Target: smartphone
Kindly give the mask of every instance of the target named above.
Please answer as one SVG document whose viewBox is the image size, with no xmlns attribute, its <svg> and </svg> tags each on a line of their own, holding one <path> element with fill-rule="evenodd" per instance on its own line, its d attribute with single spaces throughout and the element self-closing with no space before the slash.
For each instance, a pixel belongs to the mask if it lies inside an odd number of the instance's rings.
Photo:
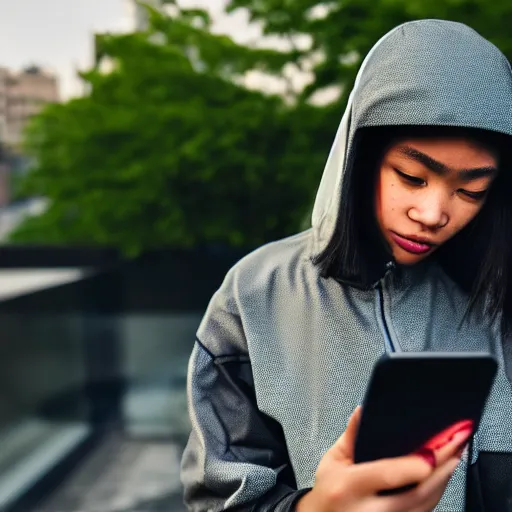
<svg viewBox="0 0 512 512">
<path fill-rule="evenodd" d="M 435 353 L 431 352 L 413 353 L 388 353 L 375 364 L 362 406 L 362 414 L 355 445 L 354 461 L 358 463 L 411 454 L 436 435 L 453 424 L 465 420 L 472 420 L 475 431 L 478 427 L 485 405 L 496 375 L 498 365 L 494 357 L 486 353 Z"/>
</svg>

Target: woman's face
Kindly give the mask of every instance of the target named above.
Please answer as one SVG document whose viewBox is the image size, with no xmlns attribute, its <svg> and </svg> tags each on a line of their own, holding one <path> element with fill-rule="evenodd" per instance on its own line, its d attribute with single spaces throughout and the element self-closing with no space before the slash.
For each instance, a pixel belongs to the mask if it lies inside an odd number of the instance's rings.
<svg viewBox="0 0 512 512">
<path fill-rule="evenodd" d="M 379 227 L 390 247 L 397 264 L 412 265 L 424 259 L 461 230 L 477 215 L 485 202 L 487 193 L 497 173 L 497 157 L 493 152 L 468 139 L 455 137 L 453 138 L 404 139 L 392 145 L 384 154 L 378 173 L 376 192 L 376 214 Z"/>
</svg>

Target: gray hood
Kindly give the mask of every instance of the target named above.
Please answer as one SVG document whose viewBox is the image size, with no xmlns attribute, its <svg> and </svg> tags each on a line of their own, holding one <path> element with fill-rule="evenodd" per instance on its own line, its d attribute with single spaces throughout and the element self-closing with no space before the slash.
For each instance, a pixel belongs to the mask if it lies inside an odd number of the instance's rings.
<svg viewBox="0 0 512 512">
<path fill-rule="evenodd" d="M 460 23 L 438 20 L 421 20 L 403 24 L 385 35 L 373 48 L 362 63 L 332 147 L 316 198 L 312 218 L 314 237 L 313 255 L 321 254 L 331 239 L 337 220 L 345 173 L 356 131 L 360 128 L 374 126 L 422 125 L 456 126 L 483 129 L 512 135 L 512 76 L 510 64 L 500 50 L 472 29 Z"/>
</svg>

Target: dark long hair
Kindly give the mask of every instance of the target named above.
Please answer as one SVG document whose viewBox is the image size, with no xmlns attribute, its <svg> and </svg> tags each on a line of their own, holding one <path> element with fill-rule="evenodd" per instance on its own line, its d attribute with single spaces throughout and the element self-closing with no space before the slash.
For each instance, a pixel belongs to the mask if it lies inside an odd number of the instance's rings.
<svg viewBox="0 0 512 512">
<path fill-rule="evenodd" d="M 441 137 L 460 136 L 470 139 L 496 153 L 499 158 L 500 171 L 493 184 L 483 208 L 470 224 L 436 251 L 435 256 L 445 271 L 468 295 L 468 313 L 477 307 L 485 307 L 492 320 L 501 314 L 503 334 L 512 333 L 512 161 L 511 156 L 512 138 L 505 135 L 471 128 L 428 126 L 401 126 L 397 127 L 375 127 L 359 129 L 355 136 L 345 174 L 338 218 L 334 233 L 327 247 L 314 261 L 324 277 L 332 277 L 363 288 L 370 286 L 384 274 L 386 264 L 391 258 L 391 252 L 378 227 L 375 215 L 374 201 L 377 171 L 382 157 L 387 148 L 401 138 Z"/>
</svg>

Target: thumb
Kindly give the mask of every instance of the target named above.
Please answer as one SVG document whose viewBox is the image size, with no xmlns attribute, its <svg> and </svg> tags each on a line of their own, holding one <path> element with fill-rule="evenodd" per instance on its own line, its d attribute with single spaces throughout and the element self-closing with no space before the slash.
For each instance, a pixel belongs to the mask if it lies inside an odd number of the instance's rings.
<svg viewBox="0 0 512 512">
<path fill-rule="evenodd" d="M 358 405 L 350 417 L 345 431 L 332 447 L 332 454 L 335 459 L 339 461 L 342 461 L 348 464 L 353 464 L 354 448 L 356 439 L 361 417 L 361 406 Z"/>
</svg>

